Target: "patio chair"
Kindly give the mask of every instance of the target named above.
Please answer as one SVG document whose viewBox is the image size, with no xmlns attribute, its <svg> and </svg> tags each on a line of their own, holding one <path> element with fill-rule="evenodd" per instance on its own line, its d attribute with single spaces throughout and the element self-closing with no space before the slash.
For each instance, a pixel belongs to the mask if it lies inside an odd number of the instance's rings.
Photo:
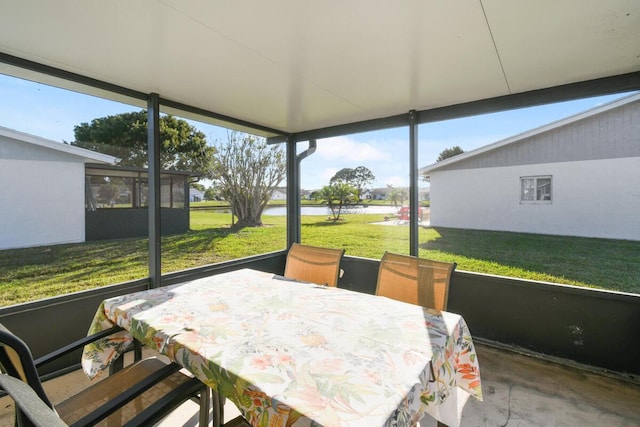
<svg viewBox="0 0 640 427">
<path fill-rule="evenodd" d="M 345 251 L 342 249 L 336 249 L 312 246 L 293 243 L 288 252 L 285 269 L 284 277 L 297 280 L 335 287 L 337 284 L 340 273 L 340 263 Z"/>
<path fill-rule="evenodd" d="M 16 400 L 15 422 L 17 426 L 50 425 L 46 420 L 52 415 L 41 409 L 43 404 L 55 412 L 60 421 L 57 425 L 110 425 L 127 426 L 150 425 L 157 422 L 181 404 L 191 398 L 199 399 L 200 405 L 200 425 L 206 425 L 208 420 L 209 402 L 209 389 L 202 382 L 179 371 L 181 367 L 174 363 L 168 364 L 154 357 L 138 361 L 91 385 L 77 394 L 55 405 L 45 392 L 37 368 L 81 348 L 88 343 L 117 332 L 122 328 L 115 327 L 79 340 L 35 361 L 26 343 L 0 323 L 0 366 L 2 370 L 0 386 Z M 28 388 L 16 386 L 12 378 L 18 379 L 27 384 Z M 40 420 L 32 419 L 39 416 L 46 417 Z"/>
<path fill-rule="evenodd" d="M 23 416 L 31 423 L 30 425 L 53 427 L 63 427 L 68 426 L 58 416 L 56 412 L 43 401 L 29 385 L 21 380 L 5 374 L 0 374 L 0 388 L 6 392 L 15 402 L 16 406 Z"/>
<path fill-rule="evenodd" d="M 385 252 L 380 263 L 376 291 L 376 295 L 384 296 L 401 301 L 442 311 L 447 309 L 448 293 L 451 276 L 456 267 L 456 263 L 443 262 L 410 256 Z"/>
</svg>

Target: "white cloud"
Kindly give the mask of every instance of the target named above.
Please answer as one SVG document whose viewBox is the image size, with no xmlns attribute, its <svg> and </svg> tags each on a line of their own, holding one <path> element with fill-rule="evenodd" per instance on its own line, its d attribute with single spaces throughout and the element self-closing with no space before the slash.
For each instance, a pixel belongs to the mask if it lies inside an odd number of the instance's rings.
<svg viewBox="0 0 640 427">
<path fill-rule="evenodd" d="M 339 170 L 335 168 L 326 168 L 320 172 L 320 177 L 328 182 L 337 172 Z"/>
<path fill-rule="evenodd" d="M 408 149 L 407 142 L 393 135 L 367 136 L 357 135 L 329 138 L 318 141 L 318 147 L 316 153 L 303 161 L 301 172 L 302 188 L 318 188 L 327 185 L 336 172 L 344 168 L 354 168 L 360 166 L 364 166 L 370 169 L 377 179 L 372 183 L 369 186 L 373 188 L 385 187 L 388 183 L 397 186 L 408 186 L 409 173 L 404 171 L 407 167 Z"/>
<path fill-rule="evenodd" d="M 319 141 L 317 151 L 317 155 L 326 160 L 338 160 L 346 162 L 356 162 L 363 164 L 368 161 L 378 161 L 388 159 L 388 154 L 373 146 L 372 143 L 356 141 L 347 136 L 340 137 L 329 138 Z"/>
<path fill-rule="evenodd" d="M 394 176 L 388 176 L 382 179 L 378 179 L 379 183 L 380 181 L 384 182 L 385 186 L 387 185 L 391 185 L 396 188 L 400 188 L 407 187 L 409 186 L 408 177 L 405 177 L 396 175 Z"/>
</svg>

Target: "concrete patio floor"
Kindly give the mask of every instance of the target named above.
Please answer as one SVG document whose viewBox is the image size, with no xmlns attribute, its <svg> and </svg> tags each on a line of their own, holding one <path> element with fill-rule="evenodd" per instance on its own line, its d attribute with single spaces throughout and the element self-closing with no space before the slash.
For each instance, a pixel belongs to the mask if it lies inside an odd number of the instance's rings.
<svg viewBox="0 0 640 427">
<path fill-rule="evenodd" d="M 640 427 L 640 383 L 634 381 L 587 371 L 484 345 L 477 343 L 477 351 L 480 363 L 484 401 L 480 402 L 471 398 L 465 407 L 461 427 L 483 427 L 488 426 L 513 427 L 536 426 L 554 427 L 597 426 Z M 50 396 L 61 399 L 88 383 L 84 373 L 77 371 L 49 382 L 45 386 Z M 188 402 L 160 423 L 159 427 L 197 426 L 198 410 L 196 403 Z M 2 397 L 0 401 L 0 426 L 13 426 L 13 406 L 9 397 Z M 225 408 L 225 419 L 230 420 L 239 414 L 235 406 L 227 401 Z M 437 422 L 425 416 L 420 427 L 435 427 Z"/>
</svg>

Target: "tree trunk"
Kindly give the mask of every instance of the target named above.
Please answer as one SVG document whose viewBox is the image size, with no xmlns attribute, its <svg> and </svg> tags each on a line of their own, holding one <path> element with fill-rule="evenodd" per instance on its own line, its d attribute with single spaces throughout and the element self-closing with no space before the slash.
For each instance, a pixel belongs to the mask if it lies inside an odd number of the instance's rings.
<svg viewBox="0 0 640 427">
<path fill-rule="evenodd" d="M 240 229 L 246 227 L 259 227 L 263 226 L 261 216 L 264 209 L 264 204 L 259 201 L 254 202 L 255 198 L 248 200 L 234 200 L 234 211 L 238 219 L 235 228 Z"/>
<path fill-rule="evenodd" d="M 263 226 L 263 224 L 261 220 L 261 216 L 256 217 L 258 218 L 254 217 L 239 218 L 238 222 L 236 223 L 235 228 L 254 227 L 259 227 Z"/>
</svg>

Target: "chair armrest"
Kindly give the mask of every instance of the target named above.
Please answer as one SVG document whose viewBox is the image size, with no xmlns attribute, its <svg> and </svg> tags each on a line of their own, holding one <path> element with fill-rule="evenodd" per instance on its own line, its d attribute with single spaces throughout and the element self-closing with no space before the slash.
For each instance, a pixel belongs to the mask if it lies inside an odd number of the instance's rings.
<svg viewBox="0 0 640 427">
<path fill-rule="evenodd" d="M 70 353 L 85 346 L 85 345 L 123 330 L 124 329 L 118 326 L 112 327 L 80 339 L 35 360 L 34 364 L 39 367 Z"/>
<path fill-rule="evenodd" d="M 4 390 L 11 396 L 20 412 L 28 418 L 35 426 L 50 427 L 65 427 L 67 426 L 50 407 L 41 400 L 32 388 L 22 381 L 16 378 L 4 374 L 0 374 L 0 387 Z"/>
</svg>

